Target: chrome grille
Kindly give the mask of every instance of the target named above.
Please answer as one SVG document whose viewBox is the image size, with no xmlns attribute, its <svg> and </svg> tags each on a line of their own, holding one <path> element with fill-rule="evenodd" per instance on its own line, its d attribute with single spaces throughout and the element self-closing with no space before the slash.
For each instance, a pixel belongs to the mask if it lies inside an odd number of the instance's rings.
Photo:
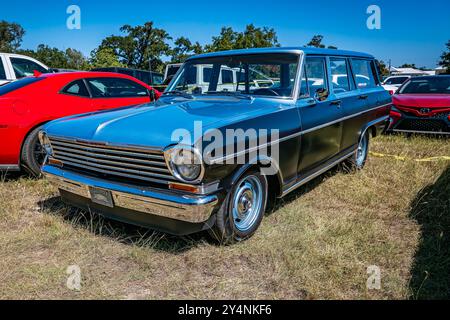
<svg viewBox="0 0 450 320">
<path fill-rule="evenodd" d="M 49 137 L 53 151 L 53 158 L 63 162 L 64 167 L 70 167 L 96 175 L 100 174 L 123 178 L 127 178 L 156 183 L 167 183 L 175 180 L 168 170 L 162 151 L 158 151 L 135 148 L 125 148 L 94 143 L 67 139 L 56 137 Z"/>
</svg>

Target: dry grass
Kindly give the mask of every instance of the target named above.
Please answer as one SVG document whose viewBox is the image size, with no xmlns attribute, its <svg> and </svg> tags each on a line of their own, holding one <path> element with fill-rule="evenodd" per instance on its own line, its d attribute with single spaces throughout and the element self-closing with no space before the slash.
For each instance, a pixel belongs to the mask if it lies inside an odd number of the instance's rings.
<svg viewBox="0 0 450 320">
<path fill-rule="evenodd" d="M 0 187 L 0 298 L 37 299 L 45 298 L 80 299 L 103 298 L 146 299 L 210 298 L 237 299 L 249 298 L 288 299 L 389 299 L 450 297 L 450 202 L 450 175 L 449 162 L 441 161 L 419 163 L 411 160 L 403 161 L 387 158 L 370 157 L 365 170 L 354 174 L 346 174 L 336 170 L 316 179 L 278 204 L 275 211 L 266 217 L 256 235 L 245 243 L 221 248 L 211 243 L 204 234 L 178 238 L 107 220 L 98 216 L 68 208 L 55 198 L 56 190 L 45 181 L 35 181 L 20 177 L 7 177 Z M 420 137 L 384 136 L 372 141 L 372 151 L 416 158 L 450 154 L 450 141 Z M 76 264 L 81 268 L 82 286 L 80 293 L 66 288 L 66 267 Z M 380 290 L 366 289 L 367 269 L 371 264 L 381 267 L 382 281 Z"/>
</svg>

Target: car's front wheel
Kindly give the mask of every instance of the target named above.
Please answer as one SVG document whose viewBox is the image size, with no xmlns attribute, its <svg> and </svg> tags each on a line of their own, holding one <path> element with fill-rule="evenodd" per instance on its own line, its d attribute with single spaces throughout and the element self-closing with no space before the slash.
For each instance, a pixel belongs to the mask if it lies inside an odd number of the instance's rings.
<svg viewBox="0 0 450 320">
<path fill-rule="evenodd" d="M 222 244 L 227 244 L 241 241 L 249 238 L 256 232 L 263 218 L 266 209 L 267 201 L 268 183 L 266 177 L 257 171 L 252 171 L 243 175 L 233 187 L 226 197 L 216 215 L 216 221 L 214 226 L 210 231 L 211 235 Z"/>
<path fill-rule="evenodd" d="M 33 177 L 40 177 L 41 173 L 41 167 L 45 159 L 46 154 L 44 150 L 39 141 L 38 134 L 42 127 L 38 127 L 29 133 L 24 142 L 22 147 L 21 160 L 22 168 Z"/>
</svg>

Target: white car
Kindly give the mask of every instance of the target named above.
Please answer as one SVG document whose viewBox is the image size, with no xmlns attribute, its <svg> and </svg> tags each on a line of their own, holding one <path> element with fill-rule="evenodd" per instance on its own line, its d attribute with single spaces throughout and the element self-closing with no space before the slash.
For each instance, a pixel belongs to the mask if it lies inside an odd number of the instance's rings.
<svg viewBox="0 0 450 320">
<path fill-rule="evenodd" d="M 391 76 L 385 79 L 383 83 L 382 84 L 383 88 L 387 91 L 392 95 L 396 92 L 401 85 L 411 78 L 411 76 L 405 76 L 407 75 L 403 76 Z"/>
<path fill-rule="evenodd" d="M 15 54 L 4 53 L 0 53 L 0 85 L 28 76 L 32 76 L 36 70 L 41 73 L 46 73 L 51 72 L 50 68 L 45 65 L 37 60 L 26 56 Z"/>
</svg>

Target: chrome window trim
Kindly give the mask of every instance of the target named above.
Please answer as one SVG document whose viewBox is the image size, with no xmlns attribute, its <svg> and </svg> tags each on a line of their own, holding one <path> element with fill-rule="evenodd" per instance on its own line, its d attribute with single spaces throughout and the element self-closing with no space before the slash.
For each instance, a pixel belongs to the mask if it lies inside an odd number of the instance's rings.
<svg viewBox="0 0 450 320">
<path fill-rule="evenodd" d="M 323 128 L 334 124 L 339 122 L 347 120 L 365 113 L 379 109 L 391 105 L 391 103 L 379 106 L 350 115 L 324 124 L 319 126 L 314 127 L 307 130 L 301 131 L 279 139 L 275 141 L 268 142 L 264 144 L 235 153 L 220 158 L 212 159 L 210 160 L 210 164 L 214 164 L 223 163 L 228 160 L 242 155 L 247 153 L 256 151 L 260 149 L 263 149 L 273 144 L 280 143 L 291 139 Z M 375 120 L 384 121 L 390 116 L 385 116 Z"/>
</svg>

